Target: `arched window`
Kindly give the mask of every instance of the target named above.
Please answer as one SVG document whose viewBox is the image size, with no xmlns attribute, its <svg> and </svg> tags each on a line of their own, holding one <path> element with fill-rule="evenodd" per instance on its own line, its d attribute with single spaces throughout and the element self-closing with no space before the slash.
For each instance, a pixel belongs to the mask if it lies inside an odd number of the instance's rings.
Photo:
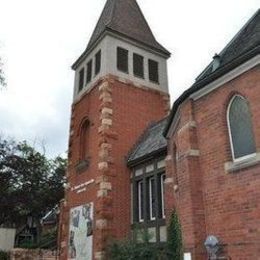
<svg viewBox="0 0 260 260">
<path fill-rule="evenodd" d="M 230 141 L 233 159 L 234 160 L 245 158 L 253 155 L 256 153 L 256 149 L 255 144 L 250 110 L 248 102 L 245 98 L 239 95 L 235 95 L 231 100 L 228 107 L 227 116 L 229 131 Z"/>
<path fill-rule="evenodd" d="M 82 123 L 80 127 L 80 138 L 79 143 L 80 141 L 79 148 L 79 157 L 80 161 L 85 160 L 87 156 L 88 138 L 89 130 L 88 132 L 89 124 L 89 120 L 85 119 Z"/>
</svg>

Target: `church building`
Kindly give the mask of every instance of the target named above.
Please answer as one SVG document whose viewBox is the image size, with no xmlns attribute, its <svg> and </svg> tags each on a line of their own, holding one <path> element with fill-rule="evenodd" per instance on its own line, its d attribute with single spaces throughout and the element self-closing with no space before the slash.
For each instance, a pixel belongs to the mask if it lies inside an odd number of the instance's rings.
<svg viewBox="0 0 260 260">
<path fill-rule="evenodd" d="M 59 241 L 60 259 L 93 260 L 108 259 L 106 253 L 107 246 L 111 240 L 120 240 L 130 237 L 132 229 L 145 230 L 150 234 L 150 242 L 163 246 L 167 240 L 167 224 L 173 210 L 177 210 L 181 225 L 185 259 L 207 259 L 206 241 L 214 240 L 221 259 L 257 259 L 260 254 L 260 67 L 260 11 L 257 12 L 220 53 L 214 56 L 213 60 L 197 78 L 194 84 L 177 99 L 170 111 L 167 63 L 170 53 L 167 49 L 157 42 L 136 0 L 107 0 L 101 15 L 85 50 L 72 66 L 75 73 L 74 94 L 71 112 L 67 180 L 64 199 L 60 208 Z"/>
</svg>

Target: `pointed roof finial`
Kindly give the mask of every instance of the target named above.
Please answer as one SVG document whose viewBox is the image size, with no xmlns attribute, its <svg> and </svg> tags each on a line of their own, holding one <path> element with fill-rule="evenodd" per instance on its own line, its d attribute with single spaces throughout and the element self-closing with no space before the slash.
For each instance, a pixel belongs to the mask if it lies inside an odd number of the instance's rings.
<svg viewBox="0 0 260 260">
<path fill-rule="evenodd" d="M 85 51 L 83 55 L 92 49 L 95 45 L 104 35 L 106 33 L 110 32 L 137 42 L 160 53 L 165 56 L 170 56 L 170 52 L 157 42 L 136 0 L 107 0 L 107 1 L 96 26 Z M 79 63 L 76 61 L 72 68 L 74 68 Z"/>
<path fill-rule="evenodd" d="M 92 35 L 87 48 L 91 48 L 92 46 L 99 38 L 105 31 L 110 31 L 132 39 L 137 41 L 159 51 L 166 55 L 170 54 L 164 47 L 157 42 L 136 0 L 107 0 L 106 4 L 100 17 L 96 27 Z"/>
</svg>

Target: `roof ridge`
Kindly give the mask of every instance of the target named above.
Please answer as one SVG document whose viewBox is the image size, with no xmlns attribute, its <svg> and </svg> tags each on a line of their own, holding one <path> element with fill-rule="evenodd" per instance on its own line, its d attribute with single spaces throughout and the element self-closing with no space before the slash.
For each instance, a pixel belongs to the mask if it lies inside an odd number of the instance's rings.
<svg viewBox="0 0 260 260">
<path fill-rule="evenodd" d="M 231 39 L 225 47 L 220 51 L 219 55 L 222 56 L 220 55 L 224 53 L 223 52 L 236 40 L 234 39 L 237 39 L 240 34 L 241 36 L 241 34 L 245 29 L 254 19 L 258 14 L 260 11 L 260 7 L 253 15 L 242 27 L 235 35 L 235 36 L 231 38 Z"/>
<path fill-rule="evenodd" d="M 260 12 L 260 8 L 259 8 L 244 25 L 240 29 L 231 39 L 228 43 L 218 54 L 221 58 L 221 56 L 231 45 L 243 32 L 248 26 L 255 18 L 258 14 Z M 199 81 L 203 78 L 204 72 L 205 74 L 212 65 L 214 61 L 213 59 L 200 74 L 196 77 L 195 81 Z"/>
</svg>

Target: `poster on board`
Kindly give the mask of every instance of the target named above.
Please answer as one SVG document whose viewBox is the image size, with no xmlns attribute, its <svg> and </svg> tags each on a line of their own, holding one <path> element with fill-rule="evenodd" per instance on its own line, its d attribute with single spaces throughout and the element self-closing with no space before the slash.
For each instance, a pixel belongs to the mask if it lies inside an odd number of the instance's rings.
<svg viewBox="0 0 260 260">
<path fill-rule="evenodd" d="M 71 209 L 70 213 L 69 246 L 69 260 L 92 260 L 93 236 L 93 203 L 89 203 Z"/>
</svg>

